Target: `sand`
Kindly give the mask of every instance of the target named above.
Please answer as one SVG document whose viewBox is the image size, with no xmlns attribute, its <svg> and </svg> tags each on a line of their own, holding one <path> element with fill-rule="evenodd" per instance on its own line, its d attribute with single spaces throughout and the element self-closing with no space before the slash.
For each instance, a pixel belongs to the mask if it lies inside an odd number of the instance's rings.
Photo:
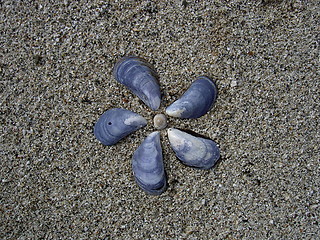
<svg viewBox="0 0 320 240">
<path fill-rule="evenodd" d="M 0 120 L 0 239 L 318 239 L 320 234 L 319 226 L 320 204 L 320 164 L 319 102 L 320 97 L 319 62 L 319 23 L 320 1 L 277 0 L 249 1 L 232 0 L 228 1 L 97 1 L 42 1 L 0 1 Z M 221 161 L 210 171 L 194 169 L 183 165 L 178 161 L 169 145 L 165 128 L 160 133 L 169 188 L 161 196 L 149 196 L 136 185 L 131 168 L 131 158 L 135 150 L 147 135 L 154 130 L 153 117 L 184 93 L 196 77 L 206 74 L 216 81 L 220 93 L 215 106 L 203 118 L 187 120 L 168 118 L 168 126 L 191 130 L 214 140 L 220 145 Z M 153 64 L 158 73 L 163 96 L 160 110 L 152 111 L 127 89 L 113 79 L 112 70 L 119 57 L 136 54 Z M 138 113 L 148 119 L 148 125 L 112 146 L 103 146 L 93 136 L 93 126 L 103 112 L 113 107 L 122 107 Z"/>
</svg>

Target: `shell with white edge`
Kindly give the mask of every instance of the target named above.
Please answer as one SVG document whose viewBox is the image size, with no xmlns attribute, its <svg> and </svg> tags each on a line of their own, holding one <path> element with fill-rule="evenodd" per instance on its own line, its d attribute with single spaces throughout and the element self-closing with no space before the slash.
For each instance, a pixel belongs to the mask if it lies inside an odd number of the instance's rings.
<svg viewBox="0 0 320 240">
<path fill-rule="evenodd" d="M 194 136 L 190 134 L 174 128 L 168 128 L 168 135 L 170 144 L 176 155 L 183 164 L 194 167 L 202 169 L 208 169 L 214 166 L 220 157 L 220 151 L 218 145 L 212 140 Z"/>
<path fill-rule="evenodd" d="M 115 144 L 123 138 L 142 127 L 144 127 L 147 123 L 146 119 L 140 115 L 131 111 L 125 109 L 119 108 L 108 109 L 105 113 L 103 113 L 95 125 L 94 130 L 94 135 L 102 144 L 107 145 L 111 145 Z"/>
<path fill-rule="evenodd" d="M 148 106 L 153 110 L 157 110 L 159 108 L 161 100 L 161 95 L 160 88 L 158 80 L 158 75 L 154 69 L 152 65 L 145 60 L 139 57 L 133 56 L 128 56 L 120 59 L 116 64 L 113 71 L 114 76 L 116 80 L 120 83 L 124 85 L 128 88 L 137 96 Z"/>
<path fill-rule="evenodd" d="M 193 82 L 187 90 L 181 97 L 166 108 L 166 114 L 173 117 L 184 118 L 198 118 L 202 116 L 208 112 L 212 107 L 217 97 L 218 92 L 216 84 L 207 76 L 200 76 Z"/>
</svg>

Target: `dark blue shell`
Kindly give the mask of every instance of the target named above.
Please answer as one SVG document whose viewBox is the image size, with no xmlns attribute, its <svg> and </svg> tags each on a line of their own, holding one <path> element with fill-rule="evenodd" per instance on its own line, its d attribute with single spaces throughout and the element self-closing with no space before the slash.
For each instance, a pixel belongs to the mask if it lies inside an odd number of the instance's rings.
<svg viewBox="0 0 320 240">
<path fill-rule="evenodd" d="M 135 179 L 140 188 L 149 194 L 154 195 L 158 195 L 165 191 L 167 183 L 166 179 L 166 175 L 164 169 L 161 144 L 160 143 L 160 132 L 153 132 L 146 138 L 134 153 L 132 160 L 132 166 Z"/>
<path fill-rule="evenodd" d="M 219 148 L 215 142 L 209 139 L 202 138 L 200 137 L 196 137 L 192 135 L 174 128 L 170 128 L 168 131 L 168 135 L 171 147 L 174 151 L 183 164 L 194 167 L 202 169 L 208 169 L 214 166 L 217 161 L 219 160 L 220 156 L 220 152 Z"/>
<path fill-rule="evenodd" d="M 125 57 L 119 60 L 119 62 L 115 65 L 114 70 L 114 76 L 117 81 L 123 84 L 127 87 L 136 95 L 148 106 L 153 110 L 157 110 L 160 106 L 161 96 L 160 89 L 157 77 L 157 74 L 151 65 L 141 58 L 133 56 L 128 56 L 130 57 Z"/>
<path fill-rule="evenodd" d="M 215 83 L 208 77 L 204 76 L 200 76 L 194 81 L 186 92 L 182 95 L 180 99 L 179 99 L 173 103 L 166 109 L 166 113 L 170 116 L 182 118 L 198 118 L 204 115 L 210 110 L 214 103 L 217 97 L 217 88 Z"/>
<path fill-rule="evenodd" d="M 147 124 L 147 120 L 140 115 L 128 110 L 119 108 L 112 108 L 114 109 L 107 110 L 99 119 L 95 125 L 94 130 L 94 134 L 101 143 L 105 145 L 113 145 L 126 136 Z"/>
</svg>

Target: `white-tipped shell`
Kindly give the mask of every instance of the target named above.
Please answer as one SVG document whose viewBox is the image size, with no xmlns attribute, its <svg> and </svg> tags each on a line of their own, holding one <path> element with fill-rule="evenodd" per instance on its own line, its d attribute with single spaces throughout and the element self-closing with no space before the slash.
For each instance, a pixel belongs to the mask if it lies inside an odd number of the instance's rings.
<svg viewBox="0 0 320 240">
<path fill-rule="evenodd" d="M 136 95 L 147 105 L 153 110 L 157 110 L 160 106 L 161 96 L 160 87 L 158 81 L 158 76 L 156 72 L 151 65 L 143 59 L 138 57 L 132 56 L 128 56 L 119 60 L 116 64 L 114 68 L 114 75 L 116 80 L 127 87 Z"/>
<path fill-rule="evenodd" d="M 116 143 L 129 134 L 146 125 L 147 123 L 146 119 L 138 114 L 128 110 L 119 108 L 114 108 L 106 111 L 99 119 L 95 125 L 94 129 L 94 133 L 96 137 L 99 141 L 105 145 L 112 145 Z"/>
<path fill-rule="evenodd" d="M 166 108 L 166 114 L 173 117 L 184 118 L 198 118 L 204 115 L 210 110 L 214 103 L 217 97 L 217 89 L 216 85 L 209 77 L 205 76 L 200 76 L 195 80 L 184 94 L 176 101 Z"/>
<path fill-rule="evenodd" d="M 175 152 L 177 157 L 186 165 L 195 167 L 203 169 L 208 169 L 214 166 L 220 157 L 220 151 L 217 145 L 214 141 L 200 137 L 196 137 L 192 135 L 174 128 L 168 128 L 168 135 L 171 147 Z"/>
<path fill-rule="evenodd" d="M 154 127 L 159 130 L 164 129 L 167 125 L 167 120 L 165 115 L 163 114 L 157 114 L 154 118 Z"/>
</svg>

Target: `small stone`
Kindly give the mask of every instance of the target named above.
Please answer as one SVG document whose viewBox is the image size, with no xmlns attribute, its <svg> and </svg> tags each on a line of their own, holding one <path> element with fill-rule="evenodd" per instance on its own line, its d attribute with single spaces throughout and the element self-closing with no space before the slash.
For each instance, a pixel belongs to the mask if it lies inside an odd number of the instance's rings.
<svg viewBox="0 0 320 240">
<path fill-rule="evenodd" d="M 154 118 L 154 127 L 159 130 L 163 129 L 167 126 L 167 122 L 166 117 L 164 114 L 157 114 Z"/>
<path fill-rule="evenodd" d="M 237 85 L 237 81 L 236 82 L 235 80 L 231 81 L 231 85 L 230 83 L 231 87 L 236 87 Z"/>
</svg>

